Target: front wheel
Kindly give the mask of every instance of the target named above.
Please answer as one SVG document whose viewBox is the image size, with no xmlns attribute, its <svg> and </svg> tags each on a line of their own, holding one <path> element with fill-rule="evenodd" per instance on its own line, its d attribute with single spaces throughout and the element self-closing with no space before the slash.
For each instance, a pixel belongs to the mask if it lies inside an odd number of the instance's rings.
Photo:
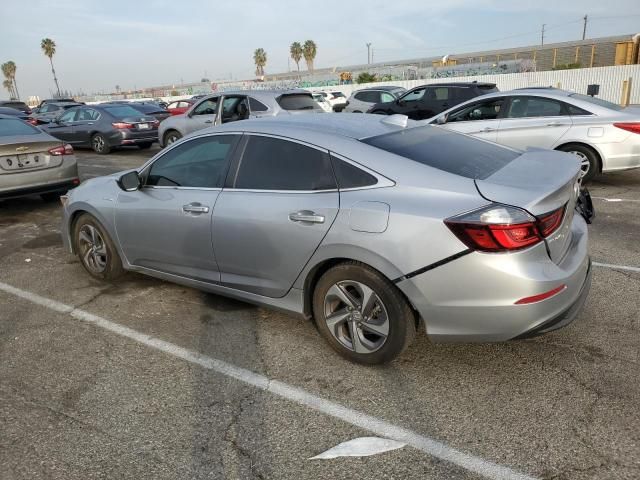
<svg viewBox="0 0 640 480">
<path fill-rule="evenodd" d="M 166 132 L 164 136 L 164 146 L 168 146 L 182 138 L 182 136 L 178 131 L 174 130 L 169 130 L 171 131 Z"/>
<path fill-rule="evenodd" d="M 389 362 L 402 353 L 414 339 L 416 331 L 414 315 L 406 300 L 398 289 L 379 273 L 367 266 L 356 262 L 348 262 L 336 266 L 327 271 L 319 280 L 313 293 L 313 308 L 314 318 L 320 332 L 334 350 L 347 359 L 361 364 L 379 364 Z"/>
<path fill-rule="evenodd" d="M 103 280 L 113 280 L 121 276 L 125 273 L 121 259 L 111 239 L 102 225 L 92 215 L 85 213 L 80 216 L 75 223 L 73 229 L 73 239 L 76 252 L 85 270 L 93 277 Z"/>
<path fill-rule="evenodd" d="M 111 148 L 106 138 L 101 134 L 95 134 L 91 140 L 91 144 L 92 148 L 96 153 L 101 154 L 107 154 L 110 152 Z"/>
<path fill-rule="evenodd" d="M 558 150 L 573 154 L 578 157 L 581 163 L 581 174 L 583 182 L 591 181 L 600 170 L 600 161 L 598 156 L 595 151 L 585 145 L 577 144 L 569 144 L 561 147 Z"/>
</svg>

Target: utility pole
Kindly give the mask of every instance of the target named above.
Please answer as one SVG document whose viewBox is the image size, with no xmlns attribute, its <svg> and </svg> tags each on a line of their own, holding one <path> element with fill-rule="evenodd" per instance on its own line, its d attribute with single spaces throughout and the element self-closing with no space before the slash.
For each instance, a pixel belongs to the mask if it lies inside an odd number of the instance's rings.
<svg viewBox="0 0 640 480">
<path fill-rule="evenodd" d="M 545 28 L 546 24 L 544 24 L 542 25 L 541 38 L 541 45 L 544 46 L 544 40 Z"/>
<path fill-rule="evenodd" d="M 370 43 L 366 43 L 367 49 L 367 64 L 370 64 L 371 62 L 371 50 L 370 48 L 372 44 Z"/>
<path fill-rule="evenodd" d="M 585 15 L 583 18 L 584 21 L 583 28 L 582 40 L 585 40 L 586 35 L 586 31 L 588 19 L 588 17 L 585 13 Z"/>
</svg>

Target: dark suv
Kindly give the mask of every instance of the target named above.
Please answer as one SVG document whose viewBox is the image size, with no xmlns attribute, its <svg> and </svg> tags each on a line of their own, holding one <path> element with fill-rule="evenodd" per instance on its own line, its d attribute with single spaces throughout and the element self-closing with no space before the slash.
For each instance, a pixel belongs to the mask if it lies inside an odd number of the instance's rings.
<svg viewBox="0 0 640 480">
<path fill-rule="evenodd" d="M 394 101 L 374 104 L 367 113 L 392 115 L 390 114 L 403 114 L 414 120 L 420 120 L 430 118 L 445 110 L 470 99 L 478 96 L 499 91 L 494 83 L 468 83 L 458 82 L 456 83 L 443 83 L 419 86 L 407 92 Z"/>
</svg>

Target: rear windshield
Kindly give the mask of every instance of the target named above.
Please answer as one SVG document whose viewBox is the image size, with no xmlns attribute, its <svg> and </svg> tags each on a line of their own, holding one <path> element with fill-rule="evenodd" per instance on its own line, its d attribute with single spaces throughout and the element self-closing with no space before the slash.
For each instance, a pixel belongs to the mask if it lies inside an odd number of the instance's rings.
<svg viewBox="0 0 640 480">
<path fill-rule="evenodd" d="M 485 179 L 505 166 L 521 154 L 507 148 L 433 126 L 424 126 L 407 129 L 362 140 L 363 142 L 386 151 L 405 157 L 425 165 L 443 170 L 447 172 L 473 179 Z"/>
<path fill-rule="evenodd" d="M 623 110 L 623 107 L 613 103 L 597 98 L 592 97 L 587 95 L 577 94 L 571 94 L 570 97 L 577 99 L 606 108 L 617 111 Z"/>
<path fill-rule="evenodd" d="M 338 97 L 346 98 L 344 94 L 341 92 L 331 92 L 333 96 L 337 98 Z"/>
<path fill-rule="evenodd" d="M 310 110 L 318 108 L 315 102 L 310 94 L 289 94 L 280 96 L 278 99 L 278 104 L 285 110 Z"/>
<path fill-rule="evenodd" d="M 140 116 L 141 112 L 132 107 L 128 105 L 115 105 L 111 106 L 107 106 L 103 107 L 108 113 L 117 118 L 133 117 Z"/>
<path fill-rule="evenodd" d="M 25 103 L 21 102 L 3 102 L 2 106 L 19 110 L 25 111 L 29 110 L 29 108 Z"/>
<path fill-rule="evenodd" d="M 495 85 L 478 85 L 478 88 L 485 93 L 490 93 L 497 92 L 499 91 Z"/>
<path fill-rule="evenodd" d="M 14 136 L 23 135 L 36 135 L 42 132 L 41 131 L 19 119 L 7 118 L 0 118 L 0 137 Z"/>
</svg>

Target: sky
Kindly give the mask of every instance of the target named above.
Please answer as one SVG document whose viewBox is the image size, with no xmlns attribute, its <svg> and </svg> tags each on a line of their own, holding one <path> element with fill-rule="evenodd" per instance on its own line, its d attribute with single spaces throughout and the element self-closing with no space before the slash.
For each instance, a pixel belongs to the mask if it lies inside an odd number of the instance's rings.
<svg viewBox="0 0 640 480">
<path fill-rule="evenodd" d="M 289 45 L 294 41 L 314 40 L 318 47 L 315 68 L 367 63 L 367 43 L 372 43 L 374 62 L 539 44 L 541 25 L 546 24 L 545 43 L 581 39 L 582 17 L 588 14 L 587 38 L 640 32 L 640 0 L 478 0 L 370 0 L 366 1 L 332 0 L 125 0 L 0 0 L 0 63 L 13 59 L 17 66 L 16 81 L 22 98 L 32 95 L 49 97 L 54 85 L 48 60 L 40 50 L 40 40 L 48 36 L 58 44 L 54 62 L 61 88 L 88 93 L 114 90 L 118 84 L 123 90 L 198 81 L 205 76 L 213 80 L 254 78 L 253 51 L 260 47 L 267 51 L 266 73 L 279 73 L 295 67 L 292 59 L 288 65 Z M 0 98 L 7 98 L 7 92 L 2 90 Z"/>
</svg>

